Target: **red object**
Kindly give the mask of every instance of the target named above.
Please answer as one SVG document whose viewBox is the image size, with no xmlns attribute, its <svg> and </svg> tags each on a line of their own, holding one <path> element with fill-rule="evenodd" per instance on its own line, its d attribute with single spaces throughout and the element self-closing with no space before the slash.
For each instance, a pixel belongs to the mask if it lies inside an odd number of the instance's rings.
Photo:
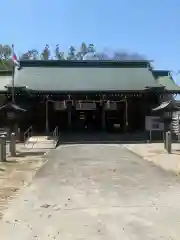
<svg viewBox="0 0 180 240">
<path fill-rule="evenodd" d="M 17 61 L 17 57 L 15 53 L 14 52 L 12 57 L 13 61 Z"/>
<path fill-rule="evenodd" d="M 17 61 L 17 57 L 15 53 L 13 53 L 12 58 L 12 59 L 14 63 L 14 65 L 19 67 L 20 65 L 18 59 Z"/>
</svg>

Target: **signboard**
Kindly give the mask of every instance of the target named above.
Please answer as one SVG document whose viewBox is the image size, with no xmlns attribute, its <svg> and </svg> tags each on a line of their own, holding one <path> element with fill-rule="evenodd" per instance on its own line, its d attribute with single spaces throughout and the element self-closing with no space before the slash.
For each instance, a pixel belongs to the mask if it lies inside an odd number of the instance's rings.
<svg viewBox="0 0 180 240">
<path fill-rule="evenodd" d="M 107 102 L 105 105 L 105 110 L 117 110 L 117 104 L 114 102 Z"/>
<path fill-rule="evenodd" d="M 7 118 L 10 119 L 14 119 L 15 117 L 15 113 L 13 112 L 7 112 Z"/>
<path fill-rule="evenodd" d="M 160 117 L 154 116 L 146 116 L 145 123 L 145 127 L 147 131 L 163 131 L 164 129 L 164 123 L 159 121 L 160 119 Z"/>
<path fill-rule="evenodd" d="M 64 101 L 58 101 L 54 102 L 54 110 L 57 111 L 65 110 L 67 107 L 66 102 Z"/>
<path fill-rule="evenodd" d="M 76 110 L 96 110 L 96 103 L 92 102 L 76 102 Z"/>
</svg>

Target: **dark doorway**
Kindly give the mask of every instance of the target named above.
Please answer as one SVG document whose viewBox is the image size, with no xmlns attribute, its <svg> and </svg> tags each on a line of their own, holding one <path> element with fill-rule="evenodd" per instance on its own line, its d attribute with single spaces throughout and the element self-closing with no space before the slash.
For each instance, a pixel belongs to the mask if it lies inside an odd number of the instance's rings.
<svg viewBox="0 0 180 240">
<path fill-rule="evenodd" d="M 67 110 L 64 110 L 60 111 L 55 111 L 55 127 L 58 126 L 60 132 L 61 131 L 67 131 L 68 129 L 68 112 Z"/>
<path fill-rule="evenodd" d="M 68 129 L 68 113 L 67 109 L 63 110 L 55 110 L 53 107 L 50 112 L 49 110 L 49 129 L 51 132 L 56 128 L 54 127 L 58 127 L 59 131 L 67 131 Z"/>
<path fill-rule="evenodd" d="M 72 129 L 76 131 L 97 131 L 101 130 L 101 115 L 100 111 L 94 110 L 88 110 L 82 111 L 78 110 L 74 110 L 72 113 Z"/>
<path fill-rule="evenodd" d="M 125 104 L 124 102 L 120 102 L 116 104 L 116 109 L 112 110 L 111 109 L 107 110 L 106 109 L 105 118 L 106 123 L 107 131 L 116 133 L 116 132 L 120 133 L 121 132 L 125 132 L 126 117 L 125 110 Z"/>
<path fill-rule="evenodd" d="M 33 110 L 35 111 L 33 112 L 32 113 L 32 121 L 33 131 L 36 133 L 41 133 L 45 132 L 45 128 L 46 116 L 46 111 L 45 104 L 44 102 L 40 102 L 35 105 Z"/>
</svg>

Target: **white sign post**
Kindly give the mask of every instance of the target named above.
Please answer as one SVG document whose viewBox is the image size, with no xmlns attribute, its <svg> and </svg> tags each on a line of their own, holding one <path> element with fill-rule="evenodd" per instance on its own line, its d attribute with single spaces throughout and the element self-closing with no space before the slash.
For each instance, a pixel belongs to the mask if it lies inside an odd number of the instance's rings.
<svg viewBox="0 0 180 240">
<path fill-rule="evenodd" d="M 145 127 L 148 132 L 149 130 L 149 137 L 151 142 L 152 138 L 152 131 L 159 131 L 163 132 L 164 130 L 164 123 L 160 121 L 160 117 L 156 116 L 146 116 L 145 123 Z"/>
<path fill-rule="evenodd" d="M 67 106 L 65 101 L 55 101 L 54 103 L 54 107 L 55 111 L 62 111 L 68 108 L 67 107 Z"/>
<path fill-rule="evenodd" d="M 94 102 L 76 102 L 76 110 L 84 111 L 91 110 L 96 110 L 96 103 Z"/>
</svg>

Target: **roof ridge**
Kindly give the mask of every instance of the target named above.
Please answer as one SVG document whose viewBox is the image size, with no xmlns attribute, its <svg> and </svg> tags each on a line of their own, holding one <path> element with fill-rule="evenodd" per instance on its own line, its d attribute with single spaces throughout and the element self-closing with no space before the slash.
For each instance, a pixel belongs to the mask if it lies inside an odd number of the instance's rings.
<svg viewBox="0 0 180 240">
<path fill-rule="evenodd" d="M 101 61 L 93 60 L 22 60 L 21 59 L 20 64 L 22 67 L 130 67 L 149 68 L 151 65 L 151 61 L 147 60 L 119 60 L 121 61 L 113 60 L 99 60 Z"/>
</svg>

